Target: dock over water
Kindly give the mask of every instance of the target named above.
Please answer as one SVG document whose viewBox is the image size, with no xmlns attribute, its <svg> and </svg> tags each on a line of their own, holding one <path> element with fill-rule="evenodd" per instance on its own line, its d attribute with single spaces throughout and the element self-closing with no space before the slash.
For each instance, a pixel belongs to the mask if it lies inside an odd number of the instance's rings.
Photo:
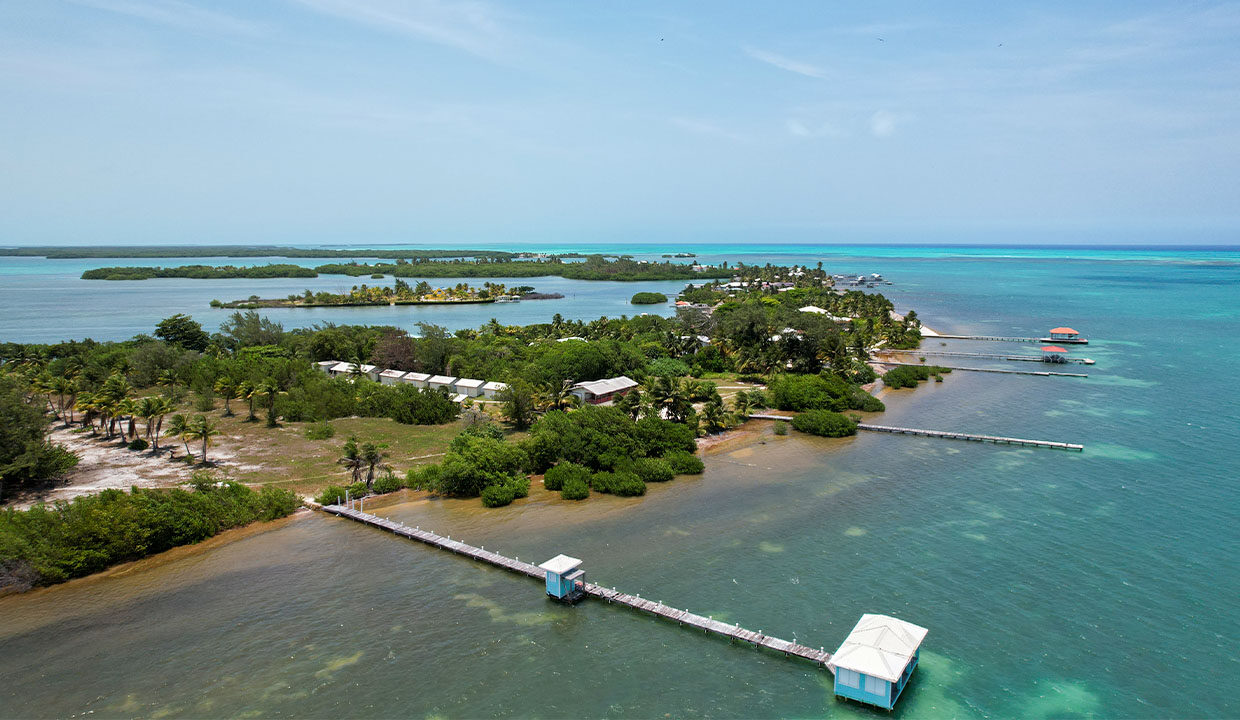
<svg viewBox="0 0 1240 720">
<path fill-rule="evenodd" d="M 813 648 L 715 620 L 680 609 L 591 583 L 585 583 L 586 595 L 615 604 L 619 604 L 700 630 L 725 637 L 732 641 L 739 641 L 812 662 L 833 672 L 827 665 L 832 656 L 822 648 Z M 345 505 L 323 506 L 325 512 L 390 532 L 396 535 L 540 580 L 544 578 L 545 571 L 537 566 L 416 527 L 412 527 Z"/>
<path fill-rule="evenodd" d="M 1079 452 L 1083 451 L 1084 445 L 1052 441 L 1025 439 L 1020 438 L 956 432 L 858 423 L 857 428 L 864 431 L 879 432 L 971 441 L 1065 450 Z M 765 413 L 748 414 L 749 419 L 792 421 L 794 416 Z"/>
</svg>

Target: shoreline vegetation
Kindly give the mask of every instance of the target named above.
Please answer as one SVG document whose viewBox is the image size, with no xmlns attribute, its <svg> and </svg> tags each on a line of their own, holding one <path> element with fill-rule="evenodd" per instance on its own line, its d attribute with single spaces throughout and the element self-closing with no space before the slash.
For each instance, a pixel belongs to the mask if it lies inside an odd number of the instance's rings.
<svg viewBox="0 0 1240 720">
<path fill-rule="evenodd" d="M 678 296 L 676 316 L 641 315 L 581 321 L 554 316 L 546 323 L 507 327 L 496 321 L 456 332 L 419 322 L 417 336 L 397 327 L 329 324 L 290 330 L 252 310 L 234 313 L 212 334 L 187 315 L 175 315 L 128 341 L 99 343 L 88 339 L 52 344 L 0 343 L 0 379 L 15 420 L 0 426 L 0 472 L 4 490 L 36 500 L 78 461 L 78 455 L 48 439 L 50 423 L 159 463 L 212 468 L 221 481 L 195 480 L 193 491 L 145 490 L 85 496 L 81 508 L 106 507 L 154 552 L 176 538 L 200 538 L 180 526 L 216 512 L 197 495 L 237 483 L 276 486 L 330 500 L 345 491 L 354 496 L 414 489 L 444 497 L 477 498 L 486 508 L 507 506 L 528 496 L 535 481 L 572 503 L 596 494 L 642 496 L 650 485 L 702 470 L 697 439 L 722 435 L 764 407 L 806 413 L 798 429 L 830 436 L 848 433 L 856 422 L 837 413 L 886 409 L 862 388 L 878 379 L 869 354 L 873 347 L 916 347 L 921 336 L 915 312 L 895 316 L 891 301 L 879 294 L 836 289 L 826 271 L 809 267 L 737 266 L 726 270 L 730 281 L 691 284 Z M 6 510 L 0 532 L 0 566 L 19 579 L 71 577 L 132 556 L 112 551 L 108 533 L 24 529 L 53 515 L 74 516 L 76 501 Z M 393 287 L 357 287 L 332 301 L 390 302 L 392 297 L 490 298 L 533 289 L 488 283 L 441 288 L 398 280 Z M 503 382 L 495 397 L 468 397 L 455 391 L 377 382 L 381 369 Z M 601 405 L 581 402 L 576 384 L 625 376 L 637 384 Z M 349 363 L 354 370 L 334 377 L 319 368 L 326 361 Z M 154 511 L 166 499 L 190 519 Z M 571 268 L 612 263 L 593 256 Z M 308 292 L 284 302 L 324 300 Z"/>
<path fill-rule="evenodd" d="M 493 303 L 500 299 L 523 299 L 531 294 L 536 296 L 530 299 L 542 299 L 531 286 L 521 286 L 510 290 L 503 284 L 484 283 L 480 288 L 461 283 L 449 288 L 437 288 L 424 281 L 412 285 L 397 277 L 393 286 L 353 286 L 348 293 L 314 292 L 307 288 L 301 295 L 292 294 L 284 298 L 264 299 L 254 295 L 247 299 L 228 302 L 212 300 L 210 304 L 212 308 L 247 309 L 286 307 L 320 307 L 461 304 L 476 304 Z"/>
<path fill-rule="evenodd" d="M 485 277 L 532 277 L 559 276 L 567 279 L 629 281 L 708 279 L 731 277 L 734 271 L 725 266 L 698 266 L 680 263 L 643 261 L 594 255 L 587 256 L 579 262 L 564 262 L 565 255 L 525 260 L 502 258 L 482 258 L 471 260 L 398 259 L 395 263 L 329 263 L 310 268 L 289 264 L 271 264 L 259 266 L 230 266 L 188 265 L 173 267 L 118 266 L 97 268 L 85 271 L 80 277 L 85 280 L 142 280 L 162 278 L 207 279 L 267 278 L 312 278 L 321 275 L 344 275 L 356 277 L 381 275 L 408 278 Z"/>
</svg>

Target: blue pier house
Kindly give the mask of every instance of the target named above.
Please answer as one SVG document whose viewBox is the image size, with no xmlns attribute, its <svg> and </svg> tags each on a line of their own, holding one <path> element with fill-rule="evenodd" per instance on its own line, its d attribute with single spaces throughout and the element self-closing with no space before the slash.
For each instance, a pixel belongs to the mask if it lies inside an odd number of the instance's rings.
<svg viewBox="0 0 1240 720">
<path fill-rule="evenodd" d="M 585 572 L 579 568 L 583 561 L 561 554 L 541 564 L 539 568 L 546 572 L 546 591 L 548 596 L 560 601 L 573 604 L 585 596 Z"/>
<path fill-rule="evenodd" d="M 835 673 L 834 695 L 890 710 L 896 703 L 918 663 L 920 646 L 929 630 L 889 616 L 865 613 L 832 657 L 827 666 Z"/>
</svg>

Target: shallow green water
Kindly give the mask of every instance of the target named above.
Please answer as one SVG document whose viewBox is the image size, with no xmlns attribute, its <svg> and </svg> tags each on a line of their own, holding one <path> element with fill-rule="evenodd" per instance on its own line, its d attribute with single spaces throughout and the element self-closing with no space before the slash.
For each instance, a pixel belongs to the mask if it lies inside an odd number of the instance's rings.
<svg viewBox="0 0 1240 720">
<path fill-rule="evenodd" d="M 1083 454 L 882 435 L 831 441 L 792 436 L 709 457 L 706 475 L 659 487 L 642 499 L 593 498 L 585 503 L 536 502 L 488 512 L 467 501 L 392 505 L 384 514 L 533 561 L 564 552 L 584 558 L 590 579 L 787 638 L 833 647 L 863 612 L 887 612 L 930 628 L 920 668 L 896 711 L 897 716 L 1099 717 L 1236 716 L 1240 503 L 1236 374 L 1240 369 L 1240 271 L 1235 254 L 1215 253 L 1209 261 L 1164 256 L 1073 261 L 886 256 L 847 268 L 886 273 L 898 283 L 883 290 L 940 331 L 1029 334 L 1067 323 L 1094 339 L 1081 353 L 1099 360 L 1084 380 L 954 373 L 943 382 L 889 396 L 883 423 L 1081 442 Z M 597 602 L 566 609 L 546 602 L 539 584 L 335 519 L 306 515 L 264 533 L 103 578 L 0 601 L 7 622 L 0 628 L 0 706 L 5 716 L 136 715 L 738 717 L 880 715 L 831 699 L 828 674 L 803 664 L 728 643 Z M 1012 351 L 1021 346 L 946 341 L 947 349 Z"/>
</svg>

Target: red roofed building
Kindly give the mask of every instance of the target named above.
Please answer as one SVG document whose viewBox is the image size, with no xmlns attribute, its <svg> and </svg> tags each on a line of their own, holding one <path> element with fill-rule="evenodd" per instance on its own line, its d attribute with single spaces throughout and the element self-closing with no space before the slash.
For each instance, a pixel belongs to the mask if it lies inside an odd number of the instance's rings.
<svg viewBox="0 0 1240 720">
<path fill-rule="evenodd" d="M 1050 362 L 1061 363 L 1066 362 L 1068 351 L 1062 347 L 1051 345 L 1041 347 L 1043 362 Z"/>
</svg>

